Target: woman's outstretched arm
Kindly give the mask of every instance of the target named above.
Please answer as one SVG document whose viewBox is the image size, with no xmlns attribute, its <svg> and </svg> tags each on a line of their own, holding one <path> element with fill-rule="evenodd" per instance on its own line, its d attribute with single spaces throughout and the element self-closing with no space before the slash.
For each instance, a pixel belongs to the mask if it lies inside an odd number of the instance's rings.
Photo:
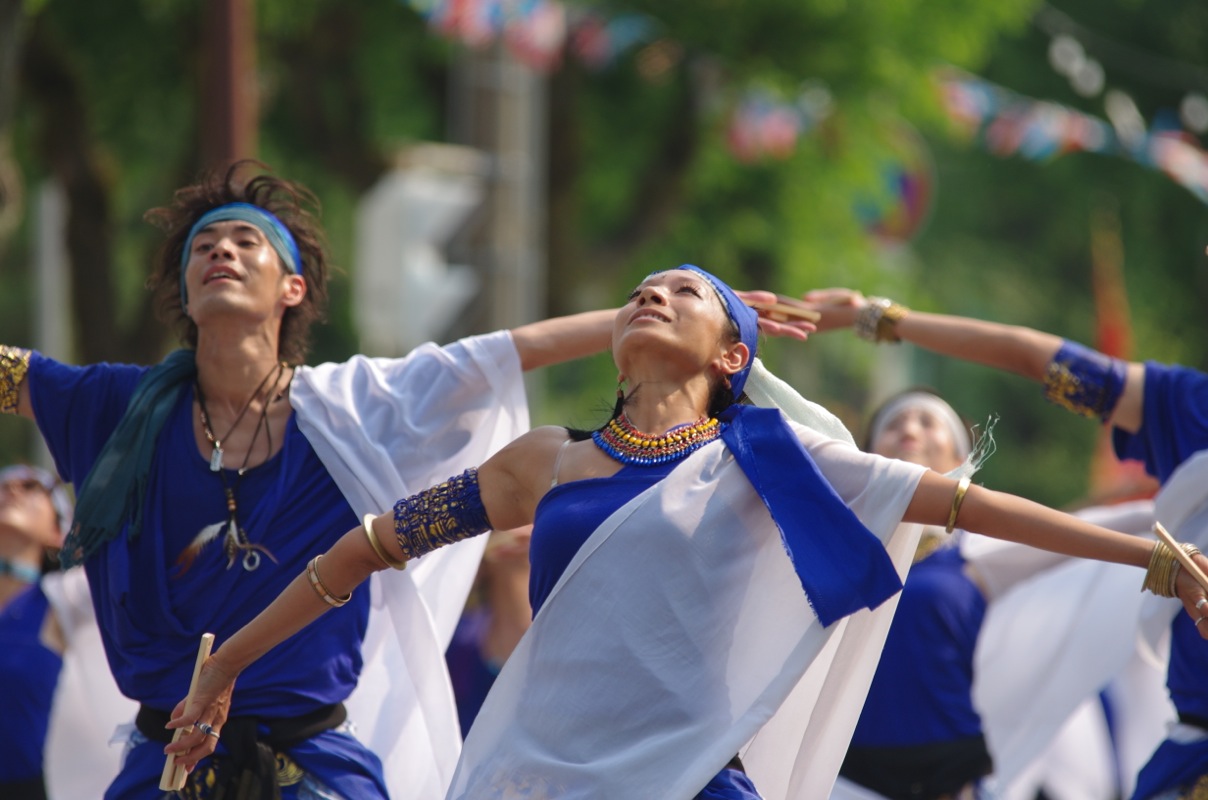
<svg viewBox="0 0 1208 800">
<path fill-rule="evenodd" d="M 481 466 L 436 487 L 399 501 L 392 511 L 365 519 L 369 526 L 359 526 L 343 534 L 328 551 L 312 560 L 304 573 L 295 578 L 267 608 L 230 637 L 205 661 L 192 696 L 176 704 L 168 729 L 207 725 L 220 734 L 229 713 L 235 680 L 241 672 L 274 647 L 350 599 L 351 593 L 374 573 L 392 566 L 402 569 L 407 561 L 444 545 L 487 531 L 493 524 L 503 529 L 529 524 L 542 486 L 547 486 L 554 452 L 566 434 L 560 429 L 541 428 L 520 437 Z M 177 764 L 190 770 L 216 748 L 217 739 L 197 728 L 166 747 L 164 753 L 174 753 Z"/>
<path fill-rule="evenodd" d="M 967 531 L 1076 557 L 1148 568 L 1158 544 L 1151 540 L 1110 530 L 1020 497 L 970 484 L 958 500 L 958 481 L 933 472 L 924 474 L 903 517 L 904 521 L 939 526 L 957 526 Z M 1177 594 L 1191 618 L 1197 620 L 1204 616 L 1195 605 L 1208 596 L 1208 589 L 1201 587 L 1187 571 L 1179 569 L 1176 585 Z M 1200 568 L 1208 573 L 1208 560 L 1200 553 L 1193 557 Z M 1202 637 L 1208 638 L 1208 623 L 1196 626 Z M 1138 573 L 1139 586 L 1143 577 Z"/>
<path fill-rule="evenodd" d="M 943 355 L 985 365 L 1017 374 L 1040 383 L 1045 383 L 1053 360 L 1065 342 L 1061 337 L 1029 328 L 949 315 L 926 313 L 895 306 L 898 312 L 888 311 L 888 322 L 881 325 L 896 338 Z M 870 300 L 858 291 L 838 288 L 811 291 L 803 295 L 803 306 L 819 313 L 821 317 L 817 323 L 819 332 L 855 327 L 859 316 L 869 317 Z M 1134 434 L 1141 427 L 1144 378 L 1144 366 L 1139 363 L 1126 364 L 1123 389 L 1105 421 Z"/>
</svg>

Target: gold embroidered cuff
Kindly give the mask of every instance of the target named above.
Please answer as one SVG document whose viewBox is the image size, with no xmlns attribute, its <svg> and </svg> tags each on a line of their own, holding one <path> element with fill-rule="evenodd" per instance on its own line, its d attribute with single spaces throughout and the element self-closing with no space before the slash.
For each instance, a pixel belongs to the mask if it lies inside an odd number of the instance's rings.
<svg viewBox="0 0 1208 800">
<path fill-rule="evenodd" d="M 477 470 L 472 467 L 459 476 L 396 503 L 394 511 L 396 537 L 402 551 L 408 559 L 417 558 L 437 548 L 487 531 L 491 527 L 479 493 Z"/>
<path fill-rule="evenodd" d="M 18 413 L 19 391 L 28 371 L 31 351 L 26 349 L 0 345 L 0 413 L 7 414 L 14 414 Z"/>
</svg>

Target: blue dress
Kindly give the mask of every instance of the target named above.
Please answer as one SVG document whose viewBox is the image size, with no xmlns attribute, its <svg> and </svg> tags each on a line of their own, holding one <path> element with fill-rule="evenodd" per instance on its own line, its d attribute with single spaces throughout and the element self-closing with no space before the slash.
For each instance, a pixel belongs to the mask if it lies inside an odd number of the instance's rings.
<svg viewBox="0 0 1208 800">
<path fill-rule="evenodd" d="M 990 758 L 984 742 L 981 720 L 972 702 L 974 652 L 988 605 L 982 593 L 965 572 L 965 562 L 958 547 L 948 546 L 936 551 L 910 568 L 875 674 L 852 739 L 848 757 L 841 774 L 862 785 L 893 797 L 890 786 L 925 780 L 937 795 L 950 793 L 990 772 Z M 881 761 L 875 769 L 871 765 L 887 757 L 904 768 L 902 773 Z"/>
<path fill-rule="evenodd" d="M 0 791 L 0 797 L 8 796 L 4 785 L 43 781 L 43 753 L 55 689 L 62 666 L 62 656 L 41 644 L 40 634 L 49 610 L 47 597 L 37 585 L 31 585 L 12 598 L 0 614 L 0 684 L 4 689 L 0 694 Z"/>
<path fill-rule="evenodd" d="M 226 480 L 235 487 L 239 519 L 252 542 L 266 546 L 274 558 L 263 557 L 257 570 L 245 571 L 238 560 L 229 570 L 220 542 L 210 543 L 186 571 L 176 561 L 203 526 L 223 521 L 226 515 L 222 481 L 199 452 L 193 434 L 193 388 L 184 387 L 161 433 L 149 474 L 142 536 L 132 543 L 123 532 L 96 552 L 85 564 L 108 664 L 122 693 L 147 707 L 169 712 L 188 688 L 201 633 L 214 632 L 218 645 L 255 616 L 301 572 L 310 558 L 324 551 L 359 521 L 291 416 L 279 454 L 241 477 L 227 469 Z M 360 647 L 368 624 L 369 592 L 363 585 L 345 607 L 327 614 L 253 664 L 237 681 L 230 714 L 265 719 L 295 717 L 346 699 L 355 686 L 362 665 Z M 62 478 L 80 484 L 122 416 L 145 367 L 103 364 L 69 367 L 34 352 L 27 377 L 36 420 Z M 380 760 L 350 735 L 334 728 L 289 749 L 289 756 L 306 776 L 348 797 L 386 797 Z M 158 783 L 163 766 L 162 743 L 138 739 L 106 797 L 159 798 Z M 297 775 L 297 782 L 283 787 L 283 797 L 295 797 L 305 780 Z"/>
<path fill-rule="evenodd" d="M 536 509 L 530 544 L 530 602 L 536 615 L 579 549 L 605 519 L 639 494 L 665 477 L 679 462 L 651 466 L 625 465 L 614 476 L 575 481 L 553 487 L 541 500 Z M 697 800 L 758 800 L 759 795 L 748 777 L 740 770 L 726 767 L 720 771 L 697 796 Z"/>
<path fill-rule="evenodd" d="M 467 735 L 501 667 L 489 662 L 483 654 L 482 642 L 491 619 L 490 608 L 484 605 L 466 611 L 460 618 L 445 656 L 456 703 L 460 727 L 463 738 Z"/>
<path fill-rule="evenodd" d="M 1148 362 L 1145 366 L 1144 413 L 1141 427 L 1135 435 L 1119 429 L 1113 430 L 1113 442 L 1118 458 L 1143 461 L 1148 472 L 1164 484 L 1184 461 L 1208 447 L 1208 375 L 1188 368 Z M 1179 613 L 1172 624 L 1172 637 L 1167 682 L 1172 702 L 1184 721 L 1195 720 L 1199 727 L 1208 727 L 1208 689 L 1204 676 L 1208 674 L 1208 643 L 1201 638 L 1187 614 Z M 1208 778 L 1208 738 L 1192 744 L 1181 744 L 1167 740 L 1161 745 L 1139 775 L 1134 798 L 1139 800 Z"/>
</svg>

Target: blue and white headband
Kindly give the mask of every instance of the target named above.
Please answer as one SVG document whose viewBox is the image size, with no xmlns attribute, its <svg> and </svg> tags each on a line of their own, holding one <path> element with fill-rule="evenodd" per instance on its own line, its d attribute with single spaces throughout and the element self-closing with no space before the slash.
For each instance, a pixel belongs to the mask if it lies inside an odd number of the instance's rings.
<svg viewBox="0 0 1208 800">
<path fill-rule="evenodd" d="M 302 261 L 297 244 L 288 227 L 276 216 L 261 207 L 241 202 L 235 202 L 216 207 L 203 214 L 190 229 L 182 250 L 180 282 L 182 306 L 187 305 L 187 292 L 185 280 L 186 269 L 195 236 L 204 228 L 216 222 L 233 221 L 247 222 L 262 232 L 279 257 L 284 269 L 292 274 L 300 274 Z"/>
<path fill-rule="evenodd" d="M 676 269 L 693 272 L 706 280 L 718 296 L 726 310 L 729 317 L 738 328 L 741 342 L 748 346 L 750 356 L 742 370 L 730 376 L 731 389 L 735 398 L 740 397 L 757 354 L 758 336 L 758 312 L 743 302 L 725 282 L 703 269 L 691 264 L 683 264 Z"/>
</svg>

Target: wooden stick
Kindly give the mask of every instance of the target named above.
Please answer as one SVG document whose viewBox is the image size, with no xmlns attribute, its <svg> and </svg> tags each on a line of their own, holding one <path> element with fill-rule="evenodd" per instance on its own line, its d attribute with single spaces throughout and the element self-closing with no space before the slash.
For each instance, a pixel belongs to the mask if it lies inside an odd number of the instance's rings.
<svg viewBox="0 0 1208 800">
<path fill-rule="evenodd" d="M 820 313 L 812 310 L 780 302 L 764 302 L 752 301 L 747 304 L 754 309 L 770 312 L 774 320 L 777 315 L 785 317 L 794 317 L 810 321 L 818 321 L 821 317 Z"/>
<path fill-rule="evenodd" d="M 159 786 L 160 790 L 171 792 L 180 791 L 184 787 L 187 777 L 187 771 L 182 767 L 178 767 L 175 763 L 175 754 L 167 754 L 166 759 Z M 188 692 L 186 703 L 193 698 L 203 664 L 210 654 L 215 636 L 211 633 L 206 633 L 202 635 Z M 180 737 L 193 731 L 193 726 L 186 728 L 179 728 L 175 730 L 172 741 L 176 742 Z"/>
<path fill-rule="evenodd" d="M 1181 546 L 1165 528 L 1161 523 L 1155 521 L 1154 527 L 1157 534 L 1162 541 L 1173 550 L 1181 566 L 1189 572 L 1208 593 L 1208 577 L 1189 555 L 1185 553 Z"/>
</svg>

